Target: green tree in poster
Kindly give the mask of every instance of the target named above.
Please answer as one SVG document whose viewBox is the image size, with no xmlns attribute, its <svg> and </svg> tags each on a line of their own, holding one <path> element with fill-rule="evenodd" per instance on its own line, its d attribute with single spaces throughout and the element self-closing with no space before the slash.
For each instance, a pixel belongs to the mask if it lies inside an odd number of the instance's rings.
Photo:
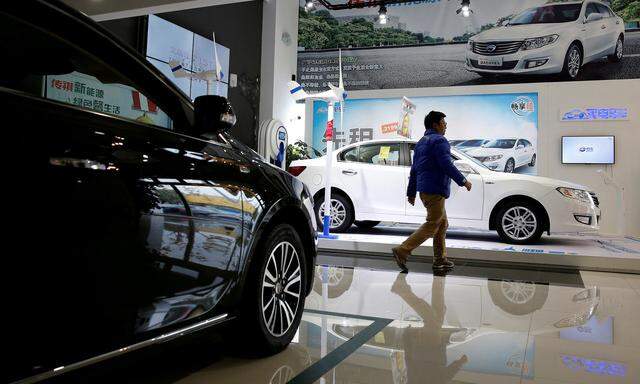
<svg viewBox="0 0 640 384">
<path fill-rule="evenodd" d="M 626 21 L 636 20 L 640 19 L 640 0 L 614 0 L 612 3 L 612 7 L 615 12 Z"/>
</svg>

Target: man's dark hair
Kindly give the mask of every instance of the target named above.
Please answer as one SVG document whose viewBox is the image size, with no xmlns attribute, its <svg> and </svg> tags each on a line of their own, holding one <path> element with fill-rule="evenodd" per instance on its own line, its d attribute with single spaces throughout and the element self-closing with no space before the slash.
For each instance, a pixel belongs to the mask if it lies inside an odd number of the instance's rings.
<svg viewBox="0 0 640 384">
<path fill-rule="evenodd" d="M 425 117 L 424 121 L 424 125 L 426 130 L 433 129 L 433 124 L 438 124 L 441 120 L 443 118 L 447 116 L 443 113 L 438 111 L 430 111 Z"/>
</svg>

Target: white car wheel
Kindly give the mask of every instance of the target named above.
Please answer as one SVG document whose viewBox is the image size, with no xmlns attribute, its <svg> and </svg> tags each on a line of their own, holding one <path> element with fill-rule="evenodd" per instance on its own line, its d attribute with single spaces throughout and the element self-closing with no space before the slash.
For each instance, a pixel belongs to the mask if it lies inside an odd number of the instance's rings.
<svg viewBox="0 0 640 384">
<path fill-rule="evenodd" d="M 526 202 L 514 202 L 502 207 L 498 213 L 497 218 L 496 227 L 500 236 L 505 242 L 523 244 L 529 243 L 539 239 L 543 231 L 543 221 L 542 217 L 532 205 Z"/>
<path fill-rule="evenodd" d="M 563 71 L 563 75 L 570 80 L 574 80 L 578 78 L 581 69 L 582 63 L 582 54 L 581 50 L 578 45 L 574 43 L 569 48 L 566 55 L 565 60 Z"/>
<path fill-rule="evenodd" d="M 608 56 L 609 61 L 614 62 L 618 62 L 622 60 L 624 53 L 624 42 L 622 36 L 619 36 L 617 40 L 615 50 L 613 54 Z"/>
<path fill-rule="evenodd" d="M 330 231 L 335 232 L 344 232 L 353 224 L 354 216 L 353 208 L 352 207 L 348 200 L 339 194 L 332 194 L 330 202 L 331 206 L 330 217 Z M 316 216 L 319 230 L 323 230 L 323 223 L 325 212 L 324 199 L 316 201 L 315 206 Z"/>
<path fill-rule="evenodd" d="M 508 159 L 506 164 L 505 165 L 504 172 L 507 173 L 513 173 L 515 169 L 515 161 L 511 158 L 509 159 Z"/>
</svg>

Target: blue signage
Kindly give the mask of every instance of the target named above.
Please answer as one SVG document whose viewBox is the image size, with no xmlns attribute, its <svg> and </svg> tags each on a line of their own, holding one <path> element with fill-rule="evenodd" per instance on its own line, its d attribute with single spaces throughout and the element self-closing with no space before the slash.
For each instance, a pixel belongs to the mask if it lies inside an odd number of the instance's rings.
<svg viewBox="0 0 640 384">
<path fill-rule="evenodd" d="M 581 121 L 624 120 L 628 119 L 628 108 L 589 108 L 581 109 L 577 108 L 562 114 L 561 119 L 563 121 Z"/>
</svg>

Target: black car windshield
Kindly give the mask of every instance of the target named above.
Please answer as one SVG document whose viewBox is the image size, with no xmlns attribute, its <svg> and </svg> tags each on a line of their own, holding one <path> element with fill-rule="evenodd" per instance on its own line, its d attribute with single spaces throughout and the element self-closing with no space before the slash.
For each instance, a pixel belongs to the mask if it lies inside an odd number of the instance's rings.
<svg viewBox="0 0 640 384">
<path fill-rule="evenodd" d="M 485 148 L 499 148 L 504 149 L 513 148 L 515 144 L 516 140 L 514 139 L 500 139 L 496 140 L 492 140 L 482 146 Z"/>
<path fill-rule="evenodd" d="M 460 144 L 459 145 L 459 146 L 464 147 L 478 147 L 482 145 L 486 140 L 467 140 Z"/>
<path fill-rule="evenodd" d="M 571 22 L 577 20 L 580 14 L 582 5 L 580 2 L 575 4 L 563 4 L 547 5 L 528 9 L 513 17 L 507 25 L 541 24 L 552 23 L 560 23 Z"/>
</svg>

